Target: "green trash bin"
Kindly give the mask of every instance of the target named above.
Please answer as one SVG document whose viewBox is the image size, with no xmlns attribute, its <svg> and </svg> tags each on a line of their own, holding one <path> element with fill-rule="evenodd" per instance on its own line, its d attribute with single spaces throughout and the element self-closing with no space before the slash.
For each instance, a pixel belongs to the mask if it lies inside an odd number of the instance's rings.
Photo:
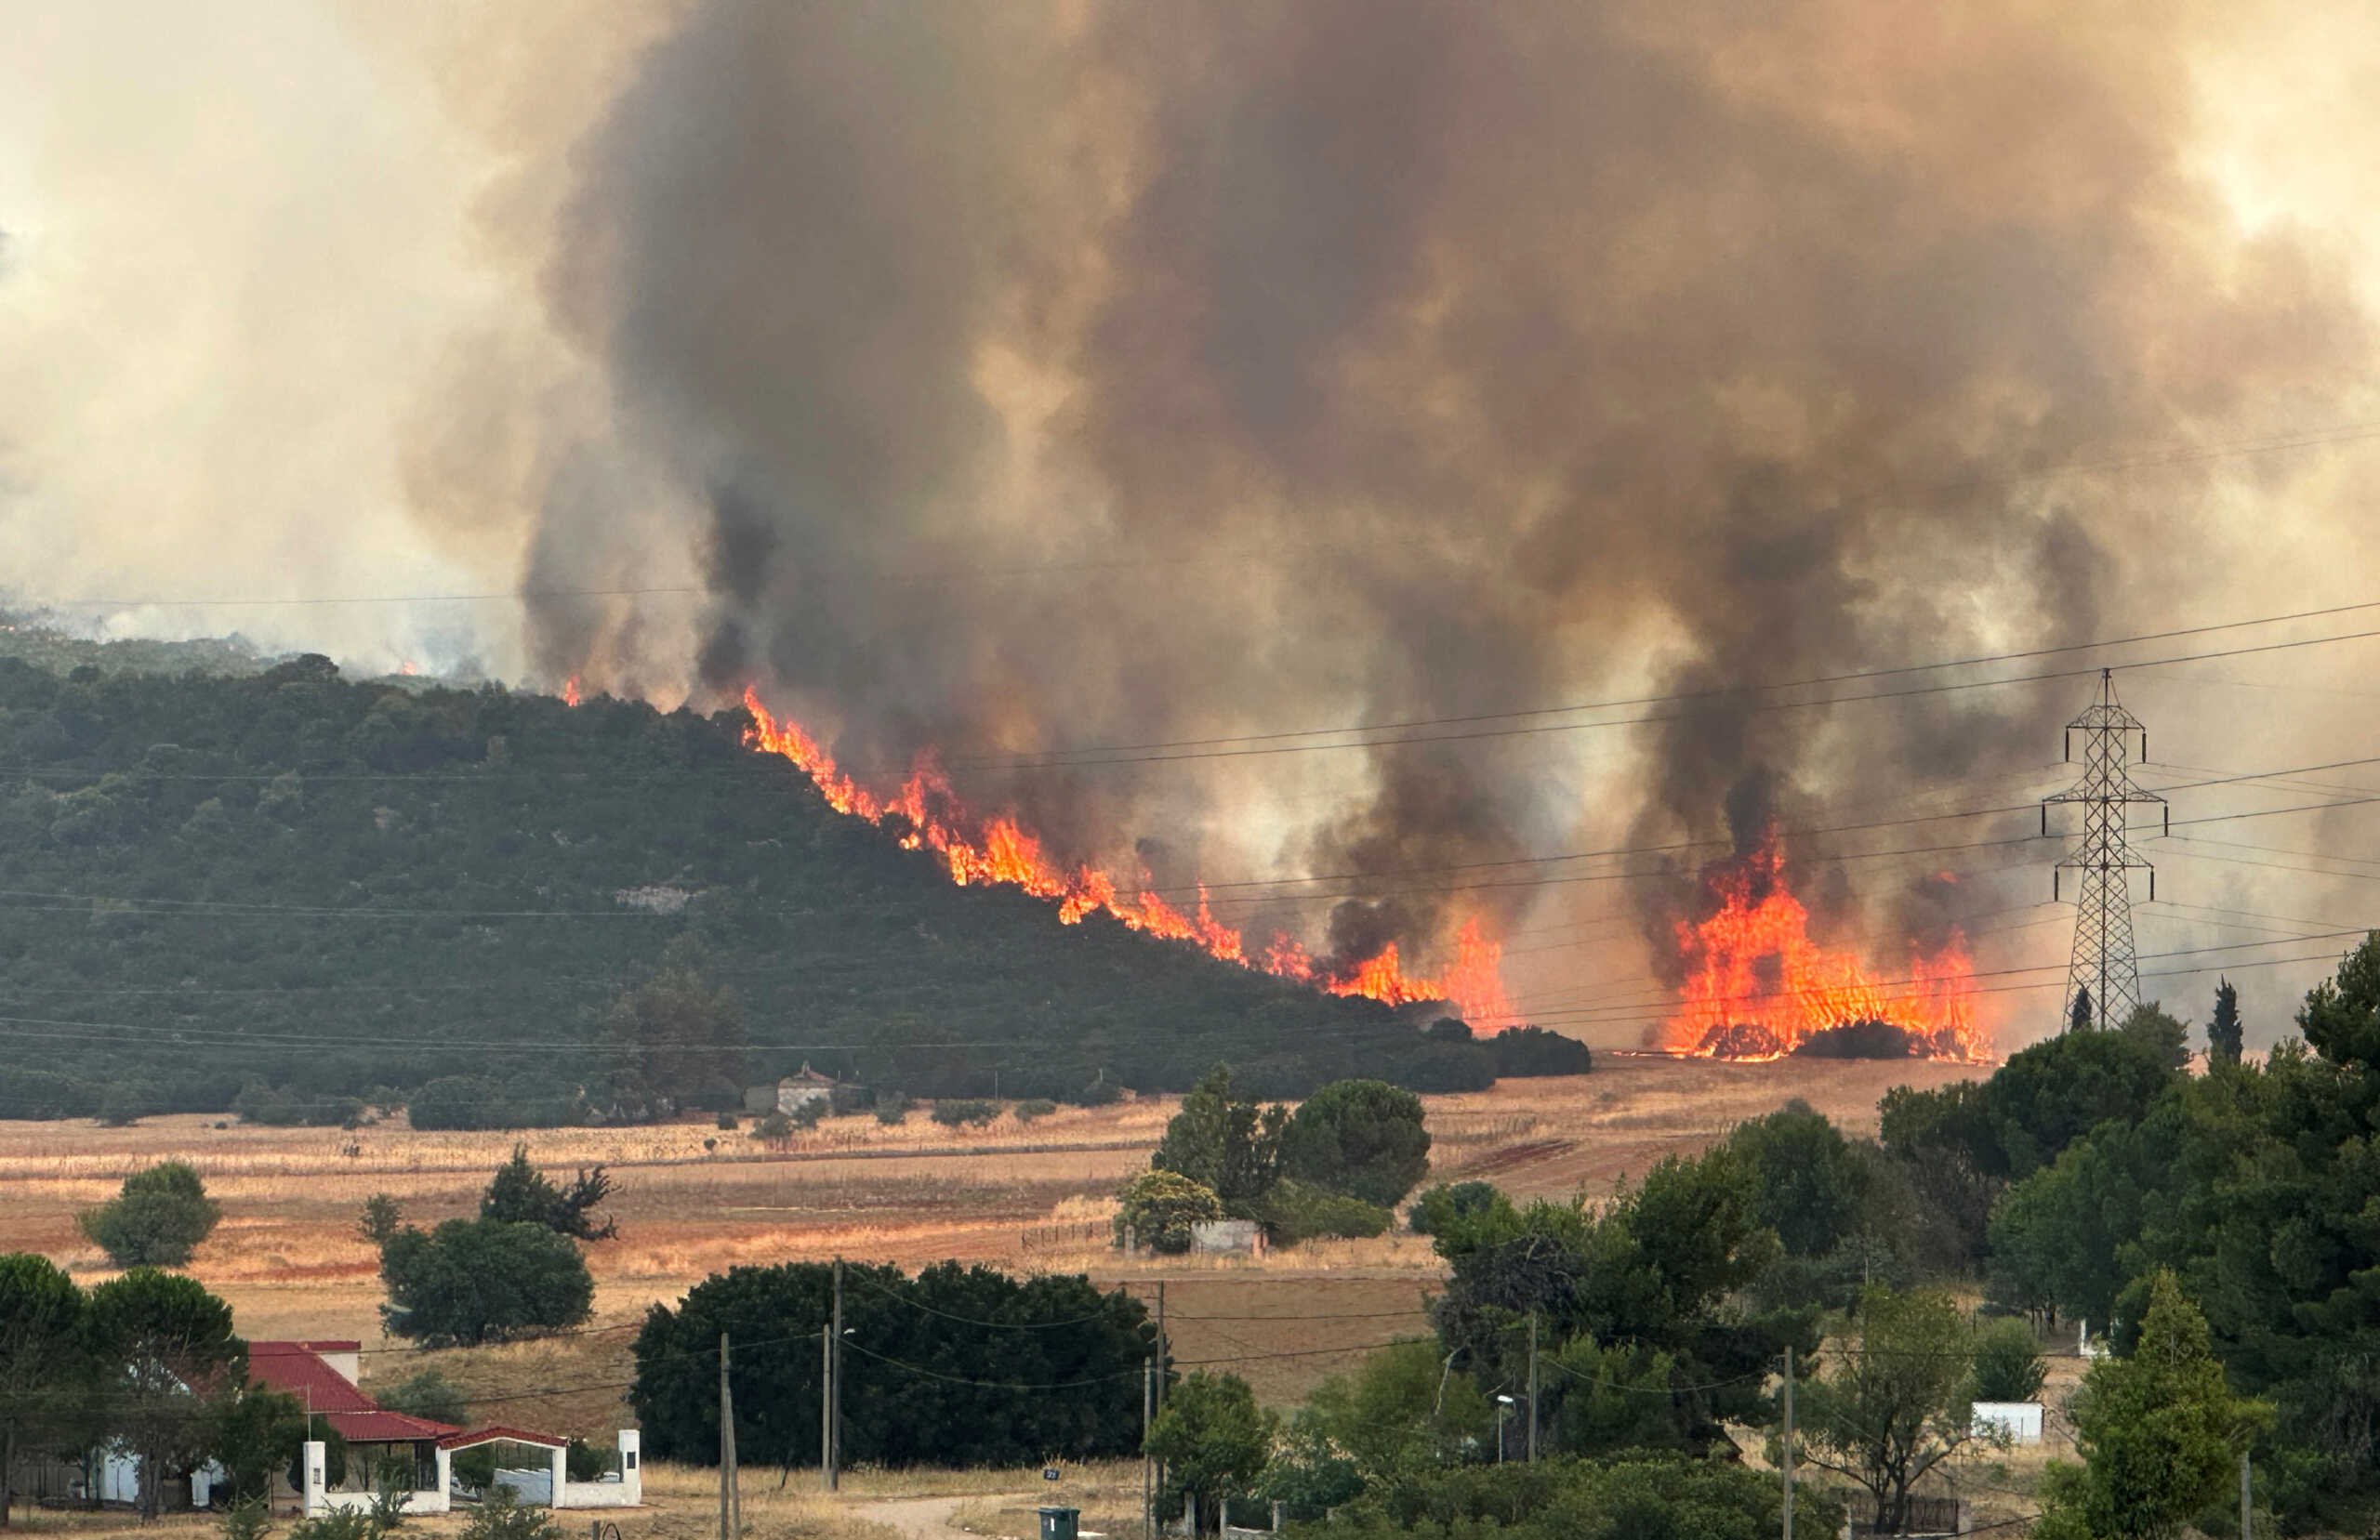
<svg viewBox="0 0 2380 1540">
<path fill-rule="evenodd" d="M 1079 1509 L 1066 1507 L 1041 1507 L 1038 1510 L 1040 1518 L 1040 1540 L 1078 1540 L 1079 1515 Z"/>
</svg>

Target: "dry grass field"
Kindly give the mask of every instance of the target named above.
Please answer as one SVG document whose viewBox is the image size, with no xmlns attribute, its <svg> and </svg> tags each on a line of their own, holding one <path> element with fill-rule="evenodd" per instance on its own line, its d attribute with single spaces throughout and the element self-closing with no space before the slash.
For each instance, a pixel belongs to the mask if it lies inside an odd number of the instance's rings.
<svg viewBox="0 0 2380 1540">
<path fill-rule="evenodd" d="M 628 1341 L 643 1310 L 732 1265 L 836 1257 L 917 1266 L 950 1257 L 1025 1271 L 1079 1271 L 1154 1298 L 1160 1280 L 1179 1360 L 1239 1372 L 1269 1402 L 1285 1404 L 1385 1342 L 1423 1330 L 1422 1300 L 1438 1270 L 1425 1242 L 1408 1236 L 1311 1244 L 1256 1258 L 1123 1258 L 1103 1240 L 1115 1189 L 1144 1163 L 1175 1103 L 1153 1098 L 955 1131 L 919 1114 L 890 1129 L 866 1116 L 832 1119 L 778 1151 L 704 1123 L 649 1128 L 545 1130 L 518 1136 L 549 1171 L 602 1163 L 617 1178 L 619 1240 L 590 1245 L 599 1329 L 556 1341 L 424 1355 L 380 1337 L 376 1253 L 354 1229 L 364 1198 L 389 1191 L 417 1224 L 466 1214 L 516 1135 L 413 1133 L 399 1121 L 357 1131 L 264 1129 L 183 1115 L 113 1130 L 83 1124 L 0 1123 L 0 1250 L 43 1251 L 90 1282 L 105 1272 L 104 1259 L 76 1231 L 74 1212 L 106 1199 L 125 1175 L 168 1155 L 194 1163 L 226 1214 L 190 1270 L 233 1304 L 241 1331 L 251 1337 L 362 1337 L 368 1382 L 400 1377 L 430 1362 L 483 1396 L 504 1396 L 502 1421 L 604 1439 L 623 1417 Z M 1506 1083 L 1478 1094 L 1429 1098 L 1435 1179 L 1487 1178 L 1522 1198 L 1600 1192 L 1673 1152 L 1698 1150 L 1739 1122 L 1801 1097 L 1852 1131 L 1873 1132 L 1876 1100 L 1895 1084 L 1937 1085 L 1981 1073 L 1971 1067 L 1912 1062 L 1806 1061 L 1738 1065 L 1609 1054 L 1591 1076 Z"/>
</svg>

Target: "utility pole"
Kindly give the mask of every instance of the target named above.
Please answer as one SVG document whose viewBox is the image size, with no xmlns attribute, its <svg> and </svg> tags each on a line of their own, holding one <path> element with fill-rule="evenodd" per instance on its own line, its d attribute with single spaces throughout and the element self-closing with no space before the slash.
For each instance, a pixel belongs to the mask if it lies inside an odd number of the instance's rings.
<svg viewBox="0 0 2380 1540">
<path fill-rule="evenodd" d="M 1529 1317 L 1528 1409 L 1527 1460 L 1533 1464 L 1538 1460 L 1539 1411 L 1539 1316 L 1533 1310 Z"/>
<path fill-rule="evenodd" d="M 2164 806 L 2164 799 L 2134 784 L 2126 770 L 2129 734 L 2139 733 L 2142 759 L 2146 758 L 2146 731 L 2142 724 L 2118 703 L 2110 670 L 2102 669 L 2097 699 L 2067 728 L 2068 759 L 2071 759 L 2074 734 L 2085 734 L 2084 774 L 2074 787 L 2042 801 L 2042 829 L 2047 836 L 2049 806 L 2075 802 L 2085 809 L 2082 840 L 2054 871 L 2054 899 L 2062 897 L 2059 876 L 2069 868 L 2081 874 L 2069 981 L 2062 1007 L 2066 1026 L 2094 1019 L 2102 1025 L 2120 1025 L 2141 1005 L 2127 876 L 2132 870 L 2149 870 L 2150 902 L 2155 897 L 2154 868 L 2127 849 L 2126 807 L 2138 802 Z"/>
<path fill-rule="evenodd" d="M 1794 1514 L 1793 1414 L 1794 1349 L 1789 1345 L 1784 1350 L 1783 1418 L 1780 1462 L 1782 1474 L 1782 1540 L 1792 1540 Z"/>
<path fill-rule="evenodd" d="M 1151 1460 L 1147 1445 L 1154 1417 L 1157 1361 L 1154 1353 L 1144 1362 L 1143 1411 L 1144 1452 L 1144 1540 L 1155 1540 L 1155 1491 Z"/>
<path fill-rule="evenodd" d="M 1154 1404 L 1157 1413 L 1161 1414 L 1164 1406 L 1170 1359 L 1170 1344 L 1166 1324 L 1166 1282 L 1160 1278 L 1157 1283 L 1157 1346 Z M 1164 1463 L 1160 1461 L 1155 1465 L 1155 1481 L 1157 1491 L 1161 1494 L 1166 1479 Z"/>
<path fill-rule="evenodd" d="M 843 1336 L 843 1259 L 836 1257 L 833 1271 L 833 1297 L 829 1344 L 829 1404 L 826 1438 L 828 1455 L 826 1484 L 828 1492 L 838 1491 L 841 1462 L 841 1404 L 844 1375 Z"/>
<path fill-rule="evenodd" d="M 737 1489 L 736 1452 L 730 1377 L 730 1340 L 728 1333 L 721 1333 L 719 1349 L 720 1500 L 720 1540 L 740 1540 L 740 1494 Z"/>
<path fill-rule="evenodd" d="M 2240 1455 L 2240 1518 L 2241 1540 L 2250 1540 L 2252 1517 L 2252 1481 L 2251 1454 L 2244 1447 Z"/>
<path fill-rule="evenodd" d="M 822 1323 L 820 1333 L 821 1361 L 821 1461 L 822 1481 L 826 1490 L 833 1490 L 835 1481 L 833 1441 L 834 1396 L 833 1376 L 834 1373 L 832 1326 Z"/>
</svg>

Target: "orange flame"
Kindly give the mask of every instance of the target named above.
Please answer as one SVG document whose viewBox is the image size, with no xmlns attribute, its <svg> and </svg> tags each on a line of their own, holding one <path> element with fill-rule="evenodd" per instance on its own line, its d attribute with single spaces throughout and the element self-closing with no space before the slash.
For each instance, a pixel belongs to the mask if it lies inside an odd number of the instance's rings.
<svg viewBox="0 0 2380 1540">
<path fill-rule="evenodd" d="M 1986 1057 L 1974 1017 L 1974 976 L 1964 935 L 1954 930 L 1942 947 L 1928 954 L 1912 943 L 1909 981 L 1890 986 L 1871 978 L 1854 955 L 1822 949 L 1807 936 L 1808 913 L 1786 886 L 1781 855 L 1773 828 L 1760 847 L 1705 874 L 1719 909 L 1699 923 L 1676 925 L 1681 952 L 1689 971 L 1680 1007 L 1662 1031 L 1663 1045 L 1673 1051 L 1729 1060 L 1780 1059 L 1817 1033 L 1859 1023 L 1882 1023 L 1906 1033 L 1911 1052 L 1925 1057 L 1978 1061 Z"/>
<path fill-rule="evenodd" d="M 579 676 L 574 674 L 566 681 L 561 693 L 566 706 L 575 708 L 580 704 L 582 700 L 581 682 Z"/>
<path fill-rule="evenodd" d="M 1515 1022 L 1501 976 L 1501 943 L 1488 937 L 1474 916 L 1461 927 L 1454 962 L 1435 978 L 1406 972 L 1394 942 L 1344 976 L 1332 976 L 1291 936 L 1277 933 L 1260 954 L 1251 954 L 1238 930 L 1214 918 L 1203 886 L 1195 914 L 1186 914 L 1146 887 L 1127 889 L 1109 873 L 1086 863 L 1068 870 L 1048 855 L 1038 837 L 1007 813 L 982 820 L 970 813 L 931 759 L 919 761 L 895 795 L 879 795 L 846 775 L 800 723 L 774 717 L 748 687 L 743 701 L 755 724 L 747 739 L 751 747 L 786 757 L 809 776 L 833 809 L 892 830 L 904 847 L 933 850 L 958 885 L 1010 884 L 1055 903 L 1061 922 L 1074 925 L 1092 912 L 1104 913 L 1135 930 L 1196 944 L 1215 957 L 1343 995 L 1362 995 L 1392 1005 L 1446 999 L 1477 1030 L 1493 1033 Z"/>
</svg>

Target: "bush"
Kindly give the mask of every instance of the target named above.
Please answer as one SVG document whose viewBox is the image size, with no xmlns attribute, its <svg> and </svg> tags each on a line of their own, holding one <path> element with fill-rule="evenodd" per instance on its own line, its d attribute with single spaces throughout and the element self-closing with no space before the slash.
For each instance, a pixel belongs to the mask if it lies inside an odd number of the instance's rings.
<svg viewBox="0 0 2380 1540">
<path fill-rule="evenodd" d="M 1385 1233 L 1395 1218 L 1389 1209 L 1347 1194 L 1329 1191 L 1297 1181 L 1285 1179 L 1276 1184 L 1264 1202 L 1263 1217 L 1268 1235 L 1276 1244 L 1292 1245 L 1302 1241 L 1321 1238 L 1370 1238 Z"/>
<path fill-rule="evenodd" d="M 1589 1046 L 1567 1035 L 1534 1026 L 1513 1027 L 1486 1040 L 1500 1079 L 1580 1074 L 1591 1073 L 1593 1060 Z"/>
<path fill-rule="evenodd" d="M 573 1438 L 565 1449 L 565 1471 L 567 1480 L 577 1482 L 589 1482 L 598 1481 L 611 1471 L 616 1450 L 593 1447 L 577 1438 Z"/>
<path fill-rule="evenodd" d="M 77 1216 L 81 1231 L 120 1267 L 182 1265 L 220 1219 L 220 1206 L 206 1197 L 199 1173 L 183 1162 L 166 1162 L 126 1178 L 118 1199 Z"/>
<path fill-rule="evenodd" d="M 1015 1103 L 1012 1111 L 1020 1123 L 1029 1123 L 1040 1117 L 1054 1113 L 1057 1110 L 1056 1102 L 1047 1099 L 1031 1099 Z"/>
<path fill-rule="evenodd" d="M 940 1099 L 935 1102 L 931 1115 L 933 1123 L 953 1128 L 964 1125 L 979 1126 L 988 1125 L 998 1117 L 999 1111 L 998 1103 L 982 1099 Z"/>
<path fill-rule="evenodd" d="M 738 1115 L 732 1112 L 722 1112 L 716 1114 L 715 1126 L 721 1131 L 733 1131 L 739 1126 Z"/>
<path fill-rule="evenodd" d="M 231 1504 L 225 1510 L 218 1530 L 223 1540 L 263 1540 L 270 1531 L 271 1513 L 269 1498 L 258 1496 Z"/>
<path fill-rule="evenodd" d="M 414 1091 L 407 1100 L 408 1120 L 416 1130 L 487 1130 L 517 1126 L 503 1086 L 484 1077 L 457 1075 L 434 1079 Z"/>
<path fill-rule="evenodd" d="M 1416 1235 L 1447 1234 L 1455 1222 L 1474 1215 L 1492 1211 L 1501 1195 L 1495 1187 L 1486 1181 L 1473 1180 L 1451 1185 L 1441 1184 L 1425 1191 L 1408 1212 L 1408 1229 Z"/>
<path fill-rule="evenodd" d="M 789 1142 L 795 1130 L 794 1121 L 782 1112 L 772 1111 L 757 1121 L 749 1132 L 750 1139 L 774 1148 L 781 1148 Z"/>
<path fill-rule="evenodd" d="M 1120 1192 L 1121 1205 L 1117 1221 L 1119 1242 L 1128 1236 L 1154 1251 L 1170 1255 L 1188 1252 L 1194 1223 L 1223 1218 L 1223 1204 L 1213 1190 L 1175 1172 L 1151 1170 L 1134 1178 Z"/>
<path fill-rule="evenodd" d="M 509 1223 L 488 1219 L 454 1219 L 428 1233 L 407 1228 L 383 1247 L 381 1270 L 390 1296 L 381 1312 L 389 1333 L 435 1347 L 462 1346 L 533 1336 L 582 1323 L 590 1316 L 594 1283 L 575 1244 L 543 1225 Z"/>
<path fill-rule="evenodd" d="M 879 1090 L 875 1097 L 874 1113 L 879 1124 L 889 1126 L 898 1125 L 904 1122 L 912 1105 L 910 1099 L 901 1092 Z"/>
<path fill-rule="evenodd" d="M 2037 1399 L 2047 1373 L 2030 1325 L 2022 1320 L 2004 1318 L 1987 1323 L 1977 1333 L 1973 1384 L 1973 1399 L 1985 1402 L 2025 1402 Z"/>
<path fill-rule="evenodd" d="M 521 1507 L 509 1489 L 493 1489 L 469 1515 L 460 1529 L 461 1540 L 562 1540 L 564 1531 L 545 1508 Z"/>
<path fill-rule="evenodd" d="M 382 1531 L 371 1514 L 360 1509 L 334 1508 L 315 1517 L 301 1520 L 289 1530 L 288 1540 L 377 1540 Z"/>
</svg>

